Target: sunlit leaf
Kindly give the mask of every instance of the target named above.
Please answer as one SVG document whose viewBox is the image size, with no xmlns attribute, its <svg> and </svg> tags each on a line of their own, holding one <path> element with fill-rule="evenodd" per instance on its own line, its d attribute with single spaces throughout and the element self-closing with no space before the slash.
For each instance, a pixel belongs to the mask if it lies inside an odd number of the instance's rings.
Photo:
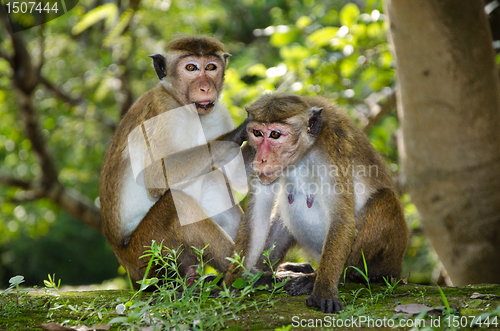
<svg viewBox="0 0 500 331">
<path fill-rule="evenodd" d="M 72 32 L 75 36 L 79 34 L 98 22 L 106 18 L 106 25 L 110 25 L 110 22 L 115 19 L 118 13 L 118 9 L 115 3 L 109 3 L 98 7 L 90 11 L 82 17 L 82 19 L 73 27 Z"/>
<path fill-rule="evenodd" d="M 104 42 L 107 46 L 108 45 L 116 39 L 127 27 L 134 16 L 134 12 L 132 9 L 128 9 L 121 15 L 120 20 L 113 28 L 107 37 Z"/>
<path fill-rule="evenodd" d="M 301 16 L 296 22 L 296 27 L 299 29 L 303 29 L 308 26 L 312 24 L 312 21 L 310 17 L 306 16 Z"/>
<path fill-rule="evenodd" d="M 285 33 L 282 33 L 276 32 L 272 35 L 271 36 L 270 41 L 273 46 L 278 47 L 279 47 L 290 44 L 295 40 L 297 34 L 295 30 L 291 30 Z"/>
<path fill-rule="evenodd" d="M 280 54 L 283 59 L 287 60 L 300 61 L 310 56 L 311 52 L 308 48 L 301 45 L 292 45 L 288 47 L 282 47 L 280 50 Z"/>
<path fill-rule="evenodd" d="M 266 71 L 267 69 L 263 64 L 259 63 L 249 67 L 247 70 L 247 74 L 250 76 L 255 76 L 266 77 Z"/>
<path fill-rule="evenodd" d="M 342 25 L 345 25 L 349 27 L 356 23 L 358 17 L 359 17 L 360 13 L 359 9 L 356 4 L 352 3 L 348 3 L 341 9 L 340 14 L 340 21 Z"/>
<path fill-rule="evenodd" d="M 236 279 L 232 285 L 234 287 L 238 289 L 242 289 L 246 287 L 248 284 L 246 280 L 243 277 L 239 277 L 241 278 Z"/>
<path fill-rule="evenodd" d="M 335 27 L 325 27 L 314 32 L 310 35 L 307 37 L 306 41 L 311 44 L 317 47 L 323 47 L 329 45 L 330 41 L 330 40 L 334 38 L 339 28 Z"/>
</svg>

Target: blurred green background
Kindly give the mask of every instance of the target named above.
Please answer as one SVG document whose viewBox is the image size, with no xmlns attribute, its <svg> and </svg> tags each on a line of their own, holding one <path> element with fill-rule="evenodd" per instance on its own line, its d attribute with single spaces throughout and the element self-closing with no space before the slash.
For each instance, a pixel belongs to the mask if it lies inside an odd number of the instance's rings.
<svg viewBox="0 0 500 331">
<path fill-rule="evenodd" d="M 18 33 L 26 45 L 33 65 L 44 80 L 34 88 L 33 98 L 43 136 L 58 171 L 59 181 L 66 187 L 74 189 L 98 205 L 98 181 L 105 150 L 123 111 L 144 92 L 158 83 L 149 54 L 164 53 L 165 44 L 180 33 L 216 35 L 223 41 L 232 55 L 226 74 L 223 99 L 238 124 L 245 116 L 243 108 L 266 91 L 283 91 L 306 95 L 322 95 L 344 108 L 369 137 L 371 142 L 384 158 L 398 184 L 399 166 L 397 145 L 398 127 L 395 100 L 395 63 L 386 37 L 387 24 L 382 1 L 306 0 L 179 1 L 161 0 L 118 0 L 113 2 L 82 0 L 70 12 L 46 24 Z M 10 185 L 4 180 L 0 187 L 0 288 L 5 288 L 10 277 L 20 274 L 25 277 L 27 285 L 41 285 L 48 274 L 54 273 L 65 284 L 81 284 L 98 283 L 120 276 L 118 263 L 102 234 L 66 213 L 58 204 L 45 198 L 33 197 L 21 188 Z M 6 59 L 14 50 L 6 29 L 0 30 L 0 176 L 36 183 L 40 179 L 41 169 L 26 135 L 12 81 L 13 69 Z M 441 266 L 423 234 L 416 209 L 400 187 L 406 216 L 412 235 L 404 263 L 404 276 L 413 282 L 428 283 L 438 279 Z M 292 260 L 304 259 L 299 251 L 289 255 Z"/>
</svg>

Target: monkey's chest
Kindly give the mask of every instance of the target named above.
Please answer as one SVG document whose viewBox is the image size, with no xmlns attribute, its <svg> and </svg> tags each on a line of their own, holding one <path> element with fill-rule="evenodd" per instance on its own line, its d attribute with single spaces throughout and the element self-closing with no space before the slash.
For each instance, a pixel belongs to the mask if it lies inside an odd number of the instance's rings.
<svg viewBox="0 0 500 331">
<path fill-rule="evenodd" d="M 278 196 L 278 202 L 277 207 L 283 224 L 287 227 L 300 245 L 320 255 L 322 250 L 324 240 L 329 227 L 331 206 L 328 205 L 332 200 L 328 198 L 330 194 L 329 192 L 322 192 L 322 188 L 331 184 L 328 180 L 319 176 L 298 176 L 284 177 Z"/>
</svg>

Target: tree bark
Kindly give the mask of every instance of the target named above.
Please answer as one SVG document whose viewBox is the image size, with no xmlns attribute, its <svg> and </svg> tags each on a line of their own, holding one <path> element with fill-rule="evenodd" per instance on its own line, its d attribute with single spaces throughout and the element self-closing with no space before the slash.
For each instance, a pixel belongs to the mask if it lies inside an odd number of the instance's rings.
<svg viewBox="0 0 500 331">
<path fill-rule="evenodd" d="M 390 20 L 390 30 L 396 59 L 399 88 L 398 112 L 402 124 L 403 142 L 401 156 L 407 189 L 420 214 L 425 231 L 455 286 L 473 283 L 500 283 L 500 190 L 500 91 L 493 51 L 491 34 L 482 0 L 455 1 L 451 0 L 433 1 L 429 0 L 407 1 L 387 0 L 387 10 Z"/>
</svg>

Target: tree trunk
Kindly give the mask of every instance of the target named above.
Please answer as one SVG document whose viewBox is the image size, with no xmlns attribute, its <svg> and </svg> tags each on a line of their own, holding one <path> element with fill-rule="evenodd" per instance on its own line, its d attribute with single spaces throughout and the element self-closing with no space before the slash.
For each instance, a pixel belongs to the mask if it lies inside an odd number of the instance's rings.
<svg viewBox="0 0 500 331">
<path fill-rule="evenodd" d="M 456 1 L 452 0 L 435 0 L 407 1 L 387 0 L 387 10 L 390 20 L 390 31 L 396 57 L 397 75 L 400 89 L 398 108 L 403 134 L 401 157 L 407 189 L 419 212 L 426 233 L 455 286 L 473 283 L 500 283 L 500 142 L 500 91 L 490 31 L 485 13 L 483 0 Z"/>
</svg>

